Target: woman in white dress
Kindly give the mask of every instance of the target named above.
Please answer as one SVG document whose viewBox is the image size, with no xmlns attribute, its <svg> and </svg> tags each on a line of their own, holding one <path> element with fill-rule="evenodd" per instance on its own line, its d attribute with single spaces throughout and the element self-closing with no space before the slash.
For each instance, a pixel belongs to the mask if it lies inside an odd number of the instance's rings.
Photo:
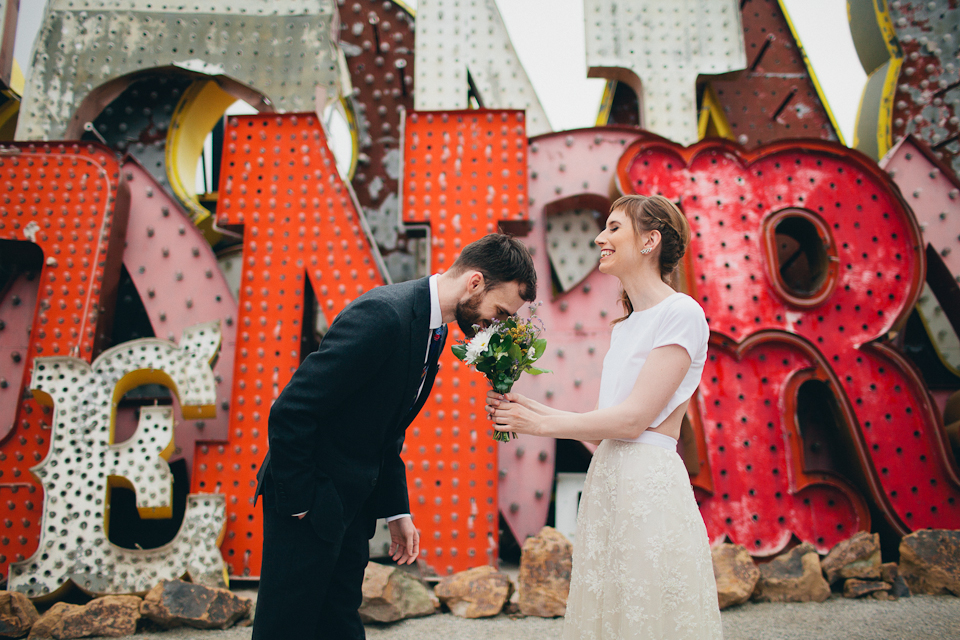
<svg viewBox="0 0 960 640">
<path fill-rule="evenodd" d="M 600 442 L 589 468 L 580 504 L 564 633 L 565 640 L 688 639 L 705 640 L 723 637 L 708 537 L 684 465 L 676 450 L 683 416 L 698 385 L 706 358 L 709 332 L 702 308 L 690 297 L 669 286 L 689 241 L 689 225 L 676 207 L 664 197 L 625 196 L 617 200 L 596 242 L 601 252 L 599 271 L 620 278 L 625 316 L 615 321 L 609 350 L 604 360 L 597 410 L 582 414 L 552 409 L 519 394 L 488 394 L 487 410 L 499 430 L 541 436 Z"/>
</svg>

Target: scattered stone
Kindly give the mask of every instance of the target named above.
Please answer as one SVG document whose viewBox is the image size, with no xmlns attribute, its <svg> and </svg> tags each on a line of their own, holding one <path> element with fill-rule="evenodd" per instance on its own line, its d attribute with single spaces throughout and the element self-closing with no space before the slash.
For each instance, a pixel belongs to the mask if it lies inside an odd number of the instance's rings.
<svg viewBox="0 0 960 640">
<path fill-rule="evenodd" d="M 364 623 L 374 622 L 385 623 L 413 617 L 419 617 L 434 614 L 439 604 L 430 592 L 420 581 L 407 573 L 395 567 L 387 566 L 370 561 L 365 570 L 362 586 L 362 603 L 359 611 L 361 619 Z"/>
<path fill-rule="evenodd" d="M 711 550 L 720 609 L 745 603 L 754 591 L 761 574 L 759 569 L 744 546 L 724 543 Z"/>
<path fill-rule="evenodd" d="M 881 557 L 878 533 L 858 532 L 854 536 L 835 545 L 822 562 L 823 569 L 830 584 L 842 579 L 854 578 L 875 580 L 880 578 Z"/>
<path fill-rule="evenodd" d="M 902 576 L 898 575 L 893 582 L 893 587 L 890 594 L 896 598 L 911 597 L 911 592 L 907 584 Z"/>
<path fill-rule="evenodd" d="M 29 638 L 50 638 L 61 640 L 91 637 L 122 637 L 132 635 L 137 631 L 137 624 L 140 619 L 140 600 L 137 596 L 121 595 L 112 595 L 95 599 L 83 606 L 57 603 L 41 617 L 33 626 Z"/>
<path fill-rule="evenodd" d="M 490 617 L 499 614 L 512 593 L 513 585 L 508 576 L 487 565 L 478 567 L 443 578 L 435 588 L 435 593 L 441 602 L 445 605 L 457 616 L 468 618 Z"/>
<path fill-rule="evenodd" d="M 34 623 L 28 636 L 30 640 L 37 639 L 48 639 L 52 638 L 58 640 L 64 638 L 63 631 L 64 616 L 69 612 L 76 610 L 82 609 L 83 606 L 58 602 L 49 609 Z"/>
<path fill-rule="evenodd" d="M 560 617 L 565 615 L 572 568 L 572 544 L 562 533 L 551 527 L 543 527 L 539 533 L 525 540 L 522 547 L 518 581 L 518 600 L 519 610 L 524 616 L 549 617 Z"/>
<path fill-rule="evenodd" d="M 960 597 L 960 530 L 925 529 L 910 534 L 902 538 L 899 549 L 900 553 L 899 575 L 903 577 L 911 592 L 917 594 L 940 595 L 950 593 Z"/>
<path fill-rule="evenodd" d="M 883 563 L 880 568 L 880 580 L 893 584 L 899 574 L 898 571 L 898 565 L 894 562 L 890 562 L 888 563 Z"/>
<path fill-rule="evenodd" d="M 804 543 L 760 566 L 760 577 L 752 599 L 762 602 L 806 602 L 811 601 L 822 602 L 830 596 L 830 588 L 823 575 L 819 557 L 814 547 L 809 543 Z"/>
<path fill-rule="evenodd" d="M 843 593 L 844 597 L 851 598 L 858 598 L 875 592 L 884 591 L 889 592 L 892 588 L 892 584 L 886 582 L 871 580 L 864 580 L 856 578 L 852 578 L 845 580 Z"/>
<path fill-rule="evenodd" d="M 202 629 L 226 629 L 248 614 L 251 606 L 251 601 L 237 596 L 226 589 L 208 587 L 177 580 L 163 580 L 148 592 L 141 606 L 141 614 L 165 628 L 170 628 L 184 625 Z"/>
<path fill-rule="evenodd" d="M 34 624 L 40 617 L 35 607 L 28 597 L 21 593 L 13 591 L 0 591 L 0 637 L 11 638 L 16 638 L 26 635 Z"/>
<path fill-rule="evenodd" d="M 893 601 L 898 599 L 889 591 L 876 591 L 872 593 L 871 592 L 870 597 L 877 600 L 888 601 Z"/>
</svg>

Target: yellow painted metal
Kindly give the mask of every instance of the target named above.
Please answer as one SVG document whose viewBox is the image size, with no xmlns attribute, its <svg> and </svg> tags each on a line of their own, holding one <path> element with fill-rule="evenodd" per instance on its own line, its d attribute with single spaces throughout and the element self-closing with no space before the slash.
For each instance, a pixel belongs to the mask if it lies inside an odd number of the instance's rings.
<svg viewBox="0 0 960 640">
<path fill-rule="evenodd" d="M 617 84 L 617 80 L 607 80 L 602 95 L 596 121 L 596 126 L 604 126 L 608 124 L 613 102 L 615 92 Z"/>
<path fill-rule="evenodd" d="M 853 147 L 878 160 L 887 153 L 893 144 L 892 127 L 894 98 L 903 60 L 903 55 L 886 0 L 848 0 L 848 18 L 853 39 L 861 63 L 868 75 L 858 110 L 853 143 Z"/>
<path fill-rule="evenodd" d="M 13 140 L 15 134 L 21 102 L 20 97 L 12 90 L 3 90 L 0 94 L 2 94 L 0 108 L 0 140 Z"/>
<path fill-rule="evenodd" d="M 734 140 L 734 135 L 713 89 L 712 85 L 708 84 L 704 89 L 698 124 L 698 135 L 701 140 L 707 137 L 719 137 Z"/>
<path fill-rule="evenodd" d="M 200 159 L 206 137 L 224 114 L 227 108 L 237 101 L 236 97 L 225 91 L 213 80 L 203 79 L 195 82 L 185 91 L 174 112 L 168 132 L 166 150 L 166 163 L 169 182 L 176 196 L 187 209 L 196 225 L 203 231 L 209 242 L 216 242 L 220 235 L 212 228 L 214 220 L 209 210 L 200 203 L 195 186 L 197 164 Z"/>
<path fill-rule="evenodd" d="M 824 92 L 813 67 L 807 55 L 795 26 L 791 18 L 784 0 L 778 0 L 779 5 L 793 37 L 808 73 L 811 81 L 817 93 L 831 123 L 840 143 L 846 145 L 841 129 L 831 108 L 826 95 Z"/>
<path fill-rule="evenodd" d="M 15 58 L 12 67 L 10 87 L 18 96 L 22 96 L 25 88 L 25 77 L 20 66 Z"/>
</svg>

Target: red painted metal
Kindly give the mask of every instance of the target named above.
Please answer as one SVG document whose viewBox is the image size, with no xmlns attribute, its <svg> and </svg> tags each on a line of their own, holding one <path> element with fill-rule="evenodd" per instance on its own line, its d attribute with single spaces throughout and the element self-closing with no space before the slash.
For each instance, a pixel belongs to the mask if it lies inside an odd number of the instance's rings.
<svg viewBox="0 0 960 640">
<path fill-rule="evenodd" d="M 786 547 L 792 536 L 813 543 L 821 554 L 858 531 L 870 529 L 870 514 L 863 496 L 843 478 L 831 473 L 809 473 L 804 470 L 803 446 L 796 408 L 798 386 L 809 379 L 823 380 L 836 387 L 839 382 L 815 347 L 793 334 L 776 331 L 763 331 L 752 334 L 739 345 L 714 332 L 697 400 L 711 466 L 712 492 L 697 491 L 700 508 L 712 543 L 722 542 L 725 537 L 746 547 L 755 556 L 772 556 Z"/>
<path fill-rule="evenodd" d="M 218 224 L 243 226 L 243 273 L 240 292 L 237 341 L 228 443 L 200 445 L 190 481 L 194 492 L 227 493 L 228 518 L 226 538 L 221 546 L 231 575 L 244 578 L 259 576 L 262 540 L 261 512 L 253 504 L 255 474 L 267 450 L 267 417 L 271 405 L 301 362 L 300 346 L 307 278 L 329 323 L 355 297 L 385 281 L 378 268 L 376 249 L 370 245 L 348 186 L 341 180 L 320 123 L 314 114 L 231 116 L 226 129 L 219 193 Z"/>
<path fill-rule="evenodd" d="M 196 441 L 214 442 L 227 440 L 236 335 L 237 304 L 218 265 L 216 256 L 200 231 L 193 224 L 181 206 L 138 161 L 128 156 L 122 166 L 131 193 L 131 207 L 124 252 L 124 264 L 137 290 L 157 337 L 178 343 L 183 329 L 214 320 L 220 321 L 221 347 L 214 370 L 217 387 L 217 416 L 203 420 L 178 420 L 175 426 L 176 451 L 171 459 L 185 458 L 191 470 Z M 173 415 L 182 416 L 178 410 Z"/>
<path fill-rule="evenodd" d="M 712 331 L 739 344 L 758 332 L 776 330 L 794 334 L 812 345 L 840 382 L 833 390 L 840 405 L 852 407 L 853 417 L 843 424 L 865 477 L 863 489 L 890 523 L 902 533 L 926 527 L 960 527 L 960 480 L 939 418 L 920 377 L 906 359 L 885 342 L 888 332 L 902 325 L 917 299 L 924 272 L 922 245 L 916 221 L 886 175 L 860 153 L 825 142 L 793 141 L 770 145 L 748 154 L 730 143 L 706 142 L 687 148 L 661 143 L 636 142 L 623 156 L 617 169 L 621 185 L 633 193 L 660 193 L 680 203 L 694 231 L 687 263 L 691 290 L 704 307 Z M 833 292 L 819 305 L 801 307 L 783 296 L 774 283 L 777 265 L 762 232 L 766 217 L 786 209 L 797 209 L 821 220 L 831 235 L 821 239 L 836 258 L 838 267 Z M 707 426 L 721 420 L 707 403 L 702 408 L 702 423 Z M 782 436 L 763 435 L 763 426 L 757 437 L 766 445 L 782 443 Z M 764 504 L 764 518 L 777 518 L 776 504 Z"/>
<path fill-rule="evenodd" d="M 429 223 L 431 232 L 431 269 L 438 273 L 450 268 L 463 246 L 497 229 L 501 223 L 527 220 L 527 143 L 522 110 L 469 110 L 442 112 L 413 112 L 406 114 L 403 152 L 404 162 L 401 197 L 404 223 Z M 478 565 L 496 563 L 498 535 L 496 471 L 497 455 L 490 424 L 483 411 L 487 385 L 482 375 L 463 366 L 447 348 L 443 354 L 433 393 L 407 434 L 404 450 L 413 512 L 422 533 L 422 558 L 443 575 Z M 449 343 L 463 339 L 462 333 L 452 324 Z"/>
<path fill-rule="evenodd" d="M 709 80 L 730 127 L 733 139 L 748 149 L 786 138 L 815 138 L 838 141 L 837 132 L 822 102 L 805 63 L 799 44 L 794 37 L 778 0 L 747 0 L 740 4 L 748 68 L 726 77 Z"/>
<path fill-rule="evenodd" d="M 95 144 L 57 143 L 4 143 L 0 148 L 0 239 L 35 242 L 42 250 L 44 258 L 35 313 L 32 320 L 29 347 L 23 355 L 24 372 L 31 370 L 34 357 L 58 355 L 76 356 L 90 363 L 109 334 L 110 309 L 119 276 L 122 244 L 128 213 L 128 194 L 113 152 Z M 49 410 L 31 399 L 20 402 L 14 424 L 0 424 L 0 495 L 7 506 L 0 543 L 0 570 L 5 574 L 10 560 L 22 560 L 35 552 L 38 542 L 43 495 L 42 488 L 28 470 L 45 456 L 48 448 Z M 12 383 L 22 395 L 27 381 L 26 376 Z"/>
<path fill-rule="evenodd" d="M 539 362 L 554 373 L 541 376 L 523 376 L 515 387 L 517 391 L 546 404 L 564 410 L 582 412 L 593 410 L 597 402 L 602 362 L 609 345 L 610 322 L 622 313 L 618 305 L 619 285 L 617 279 L 600 273 L 594 264 L 582 281 L 564 293 L 550 293 L 552 277 L 546 229 L 551 216 L 564 210 L 580 208 L 592 209 L 603 216 L 594 223 L 597 234 L 614 196 L 611 191 L 618 160 L 626 146 L 642 137 L 650 139 L 650 135 L 629 127 L 604 127 L 548 134 L 531 139 L 529 148 L 531 233 L 523 239 L 532 252 L 542 290 L 540 297 L 546 303 L 537 311 L 547 329 L 548 350 Z M 499 510 L 519 543 L 537 533 L 546 524 L 554 478 L 556 440 L 522 436 L 499 446 Z"/>
</svg>

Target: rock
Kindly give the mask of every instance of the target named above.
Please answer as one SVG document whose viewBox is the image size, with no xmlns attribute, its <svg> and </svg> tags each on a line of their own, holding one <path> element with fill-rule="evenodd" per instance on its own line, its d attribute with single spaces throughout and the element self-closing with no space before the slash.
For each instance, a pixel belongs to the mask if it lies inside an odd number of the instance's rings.
<svg viewBox="0 0 960 640">
<path fill-rule="evenodd" d="M 63 618 L 66 614 L 75 610 L 83 609 L 80 605 L 57 602 L 49 609 L 34 623 L 28 636 L 30 640 L 37 639 L 46 639 L 51 638 L 59 640 L 63 638 Z"/>
<path fill-rule="evenodd" d="M 744 603 L 749 599 L 755 588 L 760 577 L 760 570 L 755 564 L 746 548 L 742 545 L 722 544 L 712 549 L 713 570 L 716 581 L 720 609 Z"/>
<path fill-rule="evenodd" d="M 893 562 L 883 563 L 880 568 L 880 580 L 893 584 L 899 574 L 897 564 Z"/>
<path fill-rule="evenodd" d="M 572 544 L 562 533 L 551 527 L 543 527 L 537 535 L 526 539 L 522 547 L 518 583 L 518 601 L 519 611 L 525 616 L 550 617 L 561 617 L 565 615 L 572 567 Z"/>
<path fill-rule="evenodd" d="M 903 577 L 899 575 L 893 580 L 893 587 L 890 594 L 896 598 L 911 597 L 911 592 Z"/>
<path fill-rule="evenodd" d="M 845 581 L 843 594 L 845 598 L 858 598 L 876 592 L 882 591 L 889 592 L 892 588 L 892 584 L 886 582 L 870 580 L 863 580 L 856 578 L 850 578 Z"/>
<path fill-rule="evenodd" d="M 804 543 L 760 566 L 760 578 L 753 596 L 754 600 L 765 602 L 806 602 L 811 601 L 822 602 L 830 596 L 830 588 L 823 576 L 819 556 L 811 543 Z"/>
<path fill-rule="evenodd" d="M 442 579 L 435 587 L 435 593 L 441 602 L 445 605 L 457 616 L 468 618 L 490 617 L 499 614 L 512 593 L 513 585 L 508 576 L 489 566 L 480 566 Z"/>
<path fill-rule="evenodd" d="M 914 532 L 902 538 L 899 548 L 900 554 L 899 574 L 903 577 L 911 592 L 915 594 L 937 595 L 951 593 L 956 596 L 960 596 L 960 530 L 945 530 L 927 529 Z"/>
<path fill-rule="evenodd" d="M 62 640 L 95 636 L 104 637 L 121 637 L 133 635 L 137 629 L 137 624 L 140 619 L 140 607 L 141 601 L 137 596 L 122 595 L 118 596 L 106 596 L 93 600 L 84 606 L 59 603 L 50 608 L 33 626 L 29 638 L 50 638 Z"/>
<path fill-rule="evenodd" d="M 34 624 L 40 617 L 33 603 L 22 593 L 11 591 L 0 591 L 0 637 L 17 638 L 26 635 Z"/>
<path fill-rule="evenodd" d="M 875 580 L 880 578 L 880 571 L 881 559 L 879 541 L 879 535 L 875 533 L 858 532 L 854 536 L 835 545 L 822 562 L 823 569 L 830 584 L 842 579 L 854 578 Z"/>
<path fill-rule="evenodd" d="M 898 600 L 895 596 L 892 595 L 890 591 L 875 591 L 869 595 L 870 597 L 877 600 L 889 601 Z"/>
<path fill-rule="evenodd" d="M 386 566 L 370 561 L 365 570 L 362 586 L 362 603 L 359 610 L 361 619 L 364 623 L 375 622 L 392 622 L 407 618 L 424 616 L 433 614 L 439 604 L 427 588 L 419 581 L 405 572 L 395 567 Z"/>
<path fill-rule="evenodd" d="M 141 614 L 163 627 L 168 628 L 184 625 L 202 629 L 226 629 L 249 613 L 252 601 L 237 596 L 225 589 L 202 586 L 178 580 L 163 580 L 148 592 L 141 606 Z"/>
</svg>

